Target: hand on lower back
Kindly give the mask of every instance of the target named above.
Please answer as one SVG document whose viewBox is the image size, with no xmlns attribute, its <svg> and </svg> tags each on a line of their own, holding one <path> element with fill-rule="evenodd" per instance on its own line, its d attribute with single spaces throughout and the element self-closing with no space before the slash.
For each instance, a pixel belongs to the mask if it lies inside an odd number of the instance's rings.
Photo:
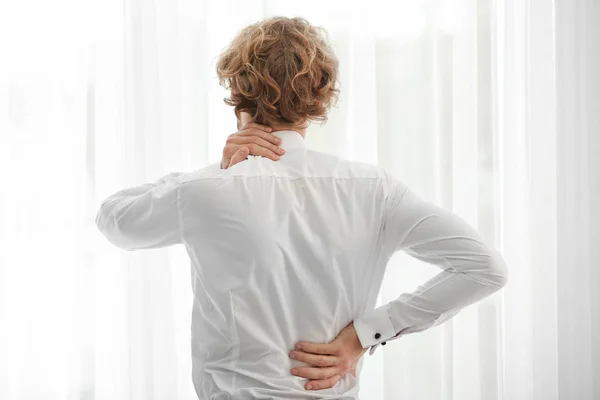
<svg viewBox="0 0 600 400">
<path fill-rule="evenodd" d="M 356 366 L 362 355 L 368 350 L 363 348 L 357 335 L 352 322 L 351 321 L 338 335 L 335 340 L 327 344 L 304 342 L 297 342 L 296 349 L 290 352 L 290 357 L 308 364 L 310 366 L 296 367 L 292 369 L 292 374 L 298 376 L 309 379 L 304 388 L 311 390 L 318 390 L 332 387 L 347 373 L 351 373 L 356 379 Z"/>
</svg>

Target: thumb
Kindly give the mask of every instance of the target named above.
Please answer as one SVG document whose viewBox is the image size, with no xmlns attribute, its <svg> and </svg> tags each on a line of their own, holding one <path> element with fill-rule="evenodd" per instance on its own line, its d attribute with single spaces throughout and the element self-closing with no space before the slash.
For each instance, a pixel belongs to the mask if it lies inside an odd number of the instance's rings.
<svg viewBox="0 0 600 400">
<path fill-rule="evenodd" d="M 242 161 L 246 160 L 248 155 L 249 155 L 249 149 L 246 147 L 240 147 L 234 154 L 231 159 L 228 168 Z"/>
</svg>

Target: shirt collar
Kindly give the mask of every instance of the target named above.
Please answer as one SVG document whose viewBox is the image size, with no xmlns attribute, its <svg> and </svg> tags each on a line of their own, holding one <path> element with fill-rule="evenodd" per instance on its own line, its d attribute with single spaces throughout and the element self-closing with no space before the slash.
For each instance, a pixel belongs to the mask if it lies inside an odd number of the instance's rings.
<svg viewBox="0 0 600 400">
<path fill-rule="evenodd" d="M 272 132 L 272 134 L 282 139 L 282 143 L 278 146 L 286 150 L 296 148 L 305 148 L 306 146 L 305 140 L 303 136 L 299 133 L 295 131 L 289 130 L 283 130 L 279 131 Z"/>
</svg>

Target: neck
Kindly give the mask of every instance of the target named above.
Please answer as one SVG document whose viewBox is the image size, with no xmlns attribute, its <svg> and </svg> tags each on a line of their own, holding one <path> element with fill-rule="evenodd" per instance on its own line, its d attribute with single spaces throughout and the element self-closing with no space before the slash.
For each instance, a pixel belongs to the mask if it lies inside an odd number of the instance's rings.
<svg viewBox="0 0 600 400">
<path fill-rule="evenodd" d="M 306 130 L 309 124 L 308 122 L 304 122 L 296 125 L 283 124 L 279 125 L 272 125 L 271 127 L 273 132 L 280 131 L 287 131 L 289 130 L 297 132 L 305 138 Z M 252 121 L 251 115 L 245 112 L 241 112 L 241 125 L 245 125 L 247 123 Z"/>
<path fill-rule="evenodd" d="M 277 126 L 272 126 L 272 132 L 283 131 L 293 131 L 298 132 L 301 136 L 305 137 L 306 131 L 306 127 L 302 126 L 284 125 L 275 125 Z"/>
</svg>

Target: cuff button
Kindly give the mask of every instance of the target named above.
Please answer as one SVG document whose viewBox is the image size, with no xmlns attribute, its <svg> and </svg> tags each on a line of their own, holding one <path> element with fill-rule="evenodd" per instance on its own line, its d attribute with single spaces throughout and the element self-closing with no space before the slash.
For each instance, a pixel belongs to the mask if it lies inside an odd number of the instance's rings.
<svg viewBox="0 0 600 400">
<path fill-rule="evenodd" d="M 386 342 L 385 341 L 380 344 L 382 345 L 386 345 Z"/>
<path fill-rule="evenodd" d="M 379 333 L 377 333 L 374 335 L 375 339 L 379 339 L 381 336 L 381 334 Z"/>
</svg>

